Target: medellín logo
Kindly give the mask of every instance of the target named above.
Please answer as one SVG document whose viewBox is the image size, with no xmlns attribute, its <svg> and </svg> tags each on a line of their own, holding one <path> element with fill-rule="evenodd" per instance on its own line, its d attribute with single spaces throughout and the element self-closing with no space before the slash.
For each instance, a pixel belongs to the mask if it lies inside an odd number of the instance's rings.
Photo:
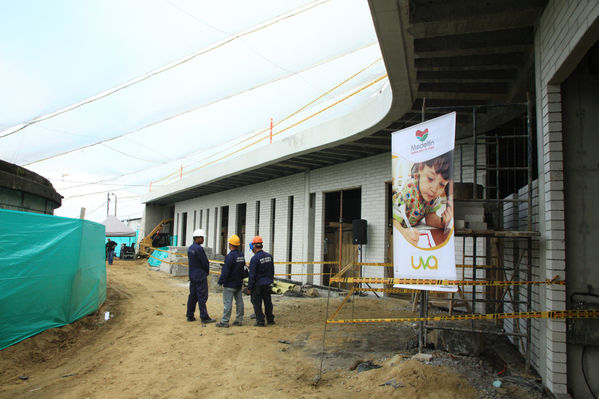
<svg viewBox="0 0 599 399">
<path fill-rule="evenodd" d="M 422 130 L 424 131 L 418 130 L 416 132 L 416 137 L 419 141 L 423 142 L 427 139 L 428 135 L 428 128 L 426 129 Z"/>
<path fill-rule="evenodd" d="M 420 141 L 416 144 L 412 144 L 410 148 L 412 154 L 413 154 L 434 149 L 435 140 L 429 139 L 429 129 L 425 128 L 424 130 L 417 130 L 415 133 L 415 137 Z"/>
</svg>

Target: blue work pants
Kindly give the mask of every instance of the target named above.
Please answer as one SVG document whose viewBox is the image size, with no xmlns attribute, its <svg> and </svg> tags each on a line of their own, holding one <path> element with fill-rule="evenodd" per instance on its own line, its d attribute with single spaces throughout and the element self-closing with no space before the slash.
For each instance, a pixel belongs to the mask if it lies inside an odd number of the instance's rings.
<svg viewBox="0 0 599 399">
<path fill-rule="evenodd" d="M 208 283 L 206 278 L 198 281 L 190 281 L 190 292 L 188 297 L 187 306 L 187 312 L 186 316 L 189 318 L 194 317 L 195 309 L 197 302 L 199 308 L 200 314 L 200 318 L 203 320 L 211 319 L 210 318 L 207 310 L 206 303 L 208 299 Z"/>
<path fill-rule="evenodd" d="M 113 264 L 114 252 L 109 250 L 108 253 L 108 262 L 111 266 Z"/>
<path fill-rule="evenodd" d="M 264 324 L 266 315 L 266 321 L 270 322 L 274 322 L 273 307 L 271 296 L 271 291 L 269 285 L 262 285 L 258 286 L 255 286 L 251 293 L 251 299 L 256 317 L 256 322 L 259 324 Z M 262 310 L 262 303 L 264 303 L 264 313 Z"/>
</svg>

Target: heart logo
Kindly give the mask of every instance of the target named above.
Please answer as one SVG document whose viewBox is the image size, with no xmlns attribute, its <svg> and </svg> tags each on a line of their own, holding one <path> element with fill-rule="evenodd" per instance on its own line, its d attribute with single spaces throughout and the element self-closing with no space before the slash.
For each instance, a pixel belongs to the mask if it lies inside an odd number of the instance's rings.
<svg viewBox="0 0 599 399">
<path fill-rule="evenodd" d="M 424 131 L 418 130 L 416 132 L 416 138 L 420 141 L 422 142 L 426 140 L 428 136 L 428 128 L 426 129 L 422 130 Z"/>
</svg>

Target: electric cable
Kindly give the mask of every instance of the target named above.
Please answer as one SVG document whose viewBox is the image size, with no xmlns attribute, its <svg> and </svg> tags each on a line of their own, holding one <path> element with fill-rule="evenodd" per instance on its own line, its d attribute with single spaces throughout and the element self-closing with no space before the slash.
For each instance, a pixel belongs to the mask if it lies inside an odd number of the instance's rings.
<svg viewBox="0 0 599 399">
<path fill-rule="evenodd" d="M 336 105 L 369 87 L 386 77 L 388 75 L 385 74 L 372 81 L 364 86 L 314 114 L 278 132 L 273 134 L 273 137 L 293 127 L 294 127 L 308 119 Z M 171 160 L 167 160 L 161 163 L 139 170 L 137 170 L 127 173 L 85 184 L 69 187 L 69 189 L 111 181 L 116 179 L 159 167 L 173 161 Z M 193 169 L 193 171 L 217 162 L 265 139 L 270 136 L 265 136 L 265 137 L 247 145 L 233 152 L 201 166 L 197 168 Z M 354 76 L 373 65 L 381 60 L 381 57 L 368 66 L 328 91 L 331 91 L 338 87 Z M 256 134 L 245 139 L 232 146 L 227 148 L 228 149 L 235 147 L 241 143 L 255 137 L 259 134 L 263 133 L 267 130 L 262 130 Z M 181 172 L 178 170 L 156 181 L 152 181 L 152 183 L 157 183 L 175 175 Z M 313 101 L 292 114 L 292 116 L 304 109 L 316 100 Z M 191 171 L 187 171 L 183 174 L 191 173 Z M 218 153 L 221 153 L 226 150 L 223 150 Z M 216 155 L 214 154 L 209 157 Z"/>
<path fill-rule="evenodd" d="M 228 95 L 213 101 L 193 107 L 137 128 L 109 138 L 100 140 L 95 142 L 55 154 L 33 161 L 25 163 L 24 166 L 28 166 L 37 163 L 56 158 L 76 151 L 81 150 L 119 139 L 146 129 L 177 118 L 190 113 L 212 106 L 258 89 L 294 76 L 299 76 L 304 73 L 324 65 L 373 46 L 378 43 L 374 42 L 340 55 L 326 59 L 310 66 L 298 72 L 285 75 L 280 77 Z M 62 131 L 55 129 L 53 130 L 67 134 L 78 135 L 71 132 Z M 85 137 L 83 134 L 77 136 Z M 4 136 L 0 136 L 0 141 Z M 194 152 L 192 152 L 182 157 L 184 157 Z M 45 128 L 49 130 L 54 129 Z"/>
<path fill-rule="evenodd" d="M 586 385 L 592 396 L 592 398 L 596 398 L 599 397 L 598 395 L 594 393 L 591 387 L 586 374 L 584 364 L 584 356 L 586 351 L 587 345 L 583 345 L 583 347 L 581 355 L 581 368 L 582 372 Z"/>
<path fill-rule="evenodd" d="M 9 136 L 21 131 L 29 126 L 55 117 L 101 99 L 109 96 L 124 89 L 146 80 L 152 77 L 186 63 L 202 55 L 217 49 L 240 38 L 259 31 L 287 19 L 303 13 L 332 0 L 318 0 L 308 5 L 305 5 L 284 13 L 278 16 L 254 26 L 231 37 L 222 40 L 206 48 L 179 59 L 148 73 L 117 86 L 87 98 L 79 102 L 50 113 L 39 116 L 27 122 L 14 126 L 12 131 L 6 131 L 0 132 L 0 138 Z"/>
</svg>

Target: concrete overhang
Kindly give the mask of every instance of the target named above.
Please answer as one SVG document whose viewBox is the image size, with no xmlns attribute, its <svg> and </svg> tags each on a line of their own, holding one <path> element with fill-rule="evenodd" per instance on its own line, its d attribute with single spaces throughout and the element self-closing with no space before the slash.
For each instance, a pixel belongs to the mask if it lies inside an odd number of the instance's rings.
<svg viewBox="0 0 599 399">
<path fill-rule="evenodd" d="M 371 2 L 371 10 L 375 23 L 385 27 L 377 32 L 384 56 L 384 61 L 388 72 L 389 84 L 385 86 L 373 100 L 361 108 L 349 114 L 281 140 L 201 170 L 193 175 L 167 186 L 154 188 L 151 192 L 142 197 L 142 203 L 164 205 L 238 187 L 374 155 L 390 151 L 390 135 L 386 128 L 409 110 L 413 102 L 411 86 L 409 82 L 407 54 L 403 52 L 401 20 L 397 18 L 399 10 L 394 2 L 378 4 Z"/>
<path fill-rule="evenodd" d="M 500 2 L 482 2 L 478 0 L 369 0 L 370 9 L 390 83 L 372 102 L 350 114 L 202 170 L 194 175 L 164 187 L 158 187 L 142 198 L 142 203 L 164 205 L 255 183 L 391 151 L 390 133 L 421 121 L 421 109 L 425 103 L 427 119 L 449 112 L 449 107 L 458 107 L 456 138 L 470 137 L 472 133 L 472 110 L 474 106 L 489 104 L 525 102 L 527 91 L 534 93 L 534 60 L 533 49 L 534 27 L 548 0 L 504 0 Z M 483 133 L 512 120 L 523 112 L 524 108 L 477 109 L 477 132 Z"/>
</svg>

